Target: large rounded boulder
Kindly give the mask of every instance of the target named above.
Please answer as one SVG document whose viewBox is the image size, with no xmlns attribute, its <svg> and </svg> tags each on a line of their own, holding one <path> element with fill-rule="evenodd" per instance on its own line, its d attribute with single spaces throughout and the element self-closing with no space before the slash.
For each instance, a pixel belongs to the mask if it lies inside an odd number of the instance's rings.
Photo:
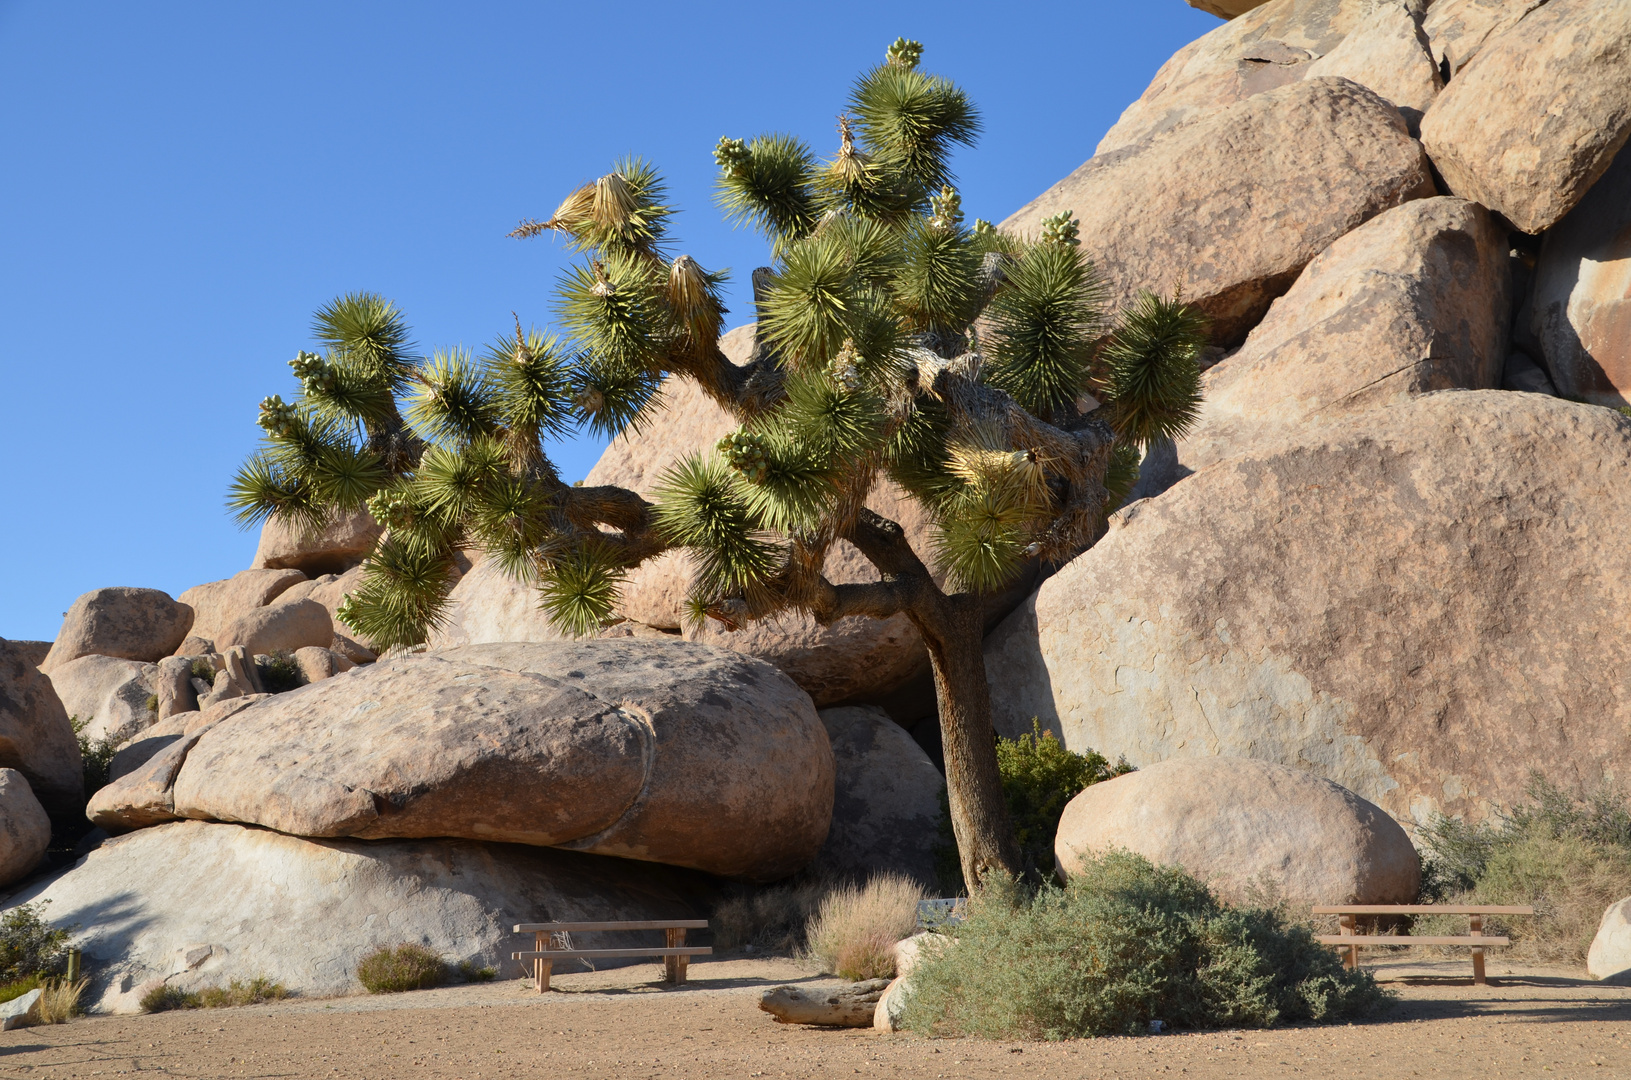
<svg viewBox="0 0 1631 1080">
<path fill-rule="evenodd" d="M 1083 858 L 1125 848 L 1161 865 L 1178 865 L 1207 882 L 1225 899 L 1244 900 L 1257 891 L 1293 903 L 1408 903 L 1415 900 L 1420 886 L 1420 861 L 1405 831 L 1380 808 L 1334 783 L 1301 770 L 1268 762 L 1221 757 L 1171 760 L 1091 786 L 1072 799 L 1061 818 L 1055 846 L 1057 862 L 1067 877 L 1079 871 Z"/>
<path fill-rule="evenodd" d="M 1503 390 L 1435 393 L 1317 426 L 1192 475 L 1161 495 L 1121 510 L 1105 538 L 1050 579 L 987 639 L 987 663 L 998 730 L 1017 735 L 1037 716 L 1073 749 L 1088 747 L 1143 767 L 1171 758 L 1220 755 L 1276 761 L 1332 779 L 1406 821 L 1426 822 L 1437 810 L 1477 821 L 1520 798 L 1536 767 L 1565 788 L 1593 789 L 1605 779 L 1631 775 L 1631 692 L 1615 674 L 1631 666 L 1631 549 L 1609 539 L 1631 533 L 1631 420 L 1607 409 Z"/>
<path fill-rule="evenodd" d="M 36 797 L 51 813 L 76 813 L 83 802 L 83 764 L 75 735 L 64 707 L 50 681 L 37 667 L 38 651 L 31 642 L 12 642 L 0 637 L 0 767 L 16 769 L 26 777 Z"/>
<path fill-rule="evenodd" d="M 0 767 L 0 885 L 7 885 L 24 877 L 37 867 L 47 851 L 51 837 L 51 824 L 45 810 L 36 798 L 26 778 L 17 770 Z"/>
<path fill-rule="evenodd" d="M 935 846 L 938 842 L 945 779 L 913 737 L 878 707 L 843 707 L 823 710 L 819 713 L 831 742 L 835 763 L 835 796 L 830 832 L 813 868 L 819 872 L 861 880 L 880 873 L 893 872 L 908 875 L 929 886 L 935 882 Z"/>
<path fill-rule="evenodd" d="M 517 972 L 509 952 L 532 948 L 532 936 L 511 934 L 515 922 L 704 918 L 714 891 L 703 875 L 588 855 L 513 845 L 441 840 L 383 841 L 309 840 L 228 824 L 180 821 L 106 841 L 67 873 L 10 898 L 13 903 L 49 901 L 46 913 L 56 925 L 80 924 L 74 941 L 83 951 L 91 983 L 82 1001 L 94 1012 L 138 1012 L 142 994 L 163 983 L 186 992 L 264 976 L 303 996 L 357 994 L 356 963 L 378 947 L 420 943 L 450 962 L 493 967 L 508 976 Z M 652 938 L 626 933 L 573 934 L 580 948 L 650 946 Z"/>
<path fill-rule="evenodd" d="M 160 590 L 146 588 L 110 587 L 93 590 L 78 597 L 65 615 L 63 626 L 41 668 L 47 672 L 78 657 L 100 655 L 151 663 L 171 654 L 186 638 L 195 616 L 191 606 L 178 602 Z"/>
<path fill-rule="evenodd" d="M 827 735 L 807 695 L 774 667 L 746 656 L 681 642 L 628 639 L 620 641 L 485 644 L 391 659 L 254 703 L 225 719 L 198 729 L 95 797 L 90 811 L 101 825 L 132 827 L 171 817 L 257 824 L 298 836 L 367 838 L 452 837 L 560 847 L 700 869 L 727 876 L 774 880 L 809 863 L 827 837 L 835 770 Z"/>
</svg>

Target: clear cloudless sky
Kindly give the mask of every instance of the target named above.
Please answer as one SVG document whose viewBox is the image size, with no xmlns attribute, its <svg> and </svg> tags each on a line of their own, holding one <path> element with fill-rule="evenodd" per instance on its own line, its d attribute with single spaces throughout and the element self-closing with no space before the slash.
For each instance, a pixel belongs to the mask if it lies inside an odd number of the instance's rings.
<svg viewBox="0 0 1631 1080">
<path fill-rule="evenodd" d="M 1176 48 L 1221 24 L 1178 0 L 1077 0 L 1009 5 L 831 0 L 824 3 L 418 3 L 414 2 L 100 3 L 0 0 L 0 638 L 52 639 L 75 596 L 109 584 L 181 590 L 249 566 L 257 536 L 238 529 L 223 505 L 232 473 L 257 442 L 256 405 L 267 394 L 295 395 L 287 361 L 310 342 L 311 312 L 344 291 L 380 291 L 404 309 L 421 349 L 484 345 L 511 323 L 552 324 L 551 287 L 569 255 L 551 239 L 506 239 L 520 218 L 546 217 L 567 192 L 630 152 L 655 161 L 669 180 L 679 247 L 709 268 L 732 268 L 729 325 L 748 321 L 748 274 L 768 256 L 757 235 L 724 225 L 712 200 L 716 139 L 784 129 L 806 139 L 824 156 L 836 148 L 835 120 L 853 78 L 901 34 L 925 42 L 924 68 L 956 79 L 981 107 L 986 134 L 955 160 L 966 213 L 998 221 L 1086 160 L 1100 137 Z M 589 435 L 550 448 L 565 478 L 582 478 L 603 447 Z"/>
</svg>

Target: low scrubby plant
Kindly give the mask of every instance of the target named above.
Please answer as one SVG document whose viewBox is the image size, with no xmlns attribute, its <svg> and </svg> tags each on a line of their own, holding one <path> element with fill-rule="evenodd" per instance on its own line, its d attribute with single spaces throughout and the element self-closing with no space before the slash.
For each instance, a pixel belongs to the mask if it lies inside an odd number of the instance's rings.
<svg viewBox="0 0 1631 1080">
<path fill-rule="evenodd" d="M 358 979 L 370 993 L 394 993 L 439 986 L 447 978 L 447 965 L 442 957 L 423 945 L 409 943 L 396 946 L 382 946 L 367 956 L 358 964 L 357 973 Z"/>
<path fill-rule="evenodd" d="M 43 979 L 38 975 L 32 975 L 19 979 L 0 985 L 0 1003 L 9 1002 L 41 986 Z"/>
<path fill-rule="evenodd" d="M 1472 825 L 1439 815 L 1421 831 L 1425 849 L 1423 898 L 1435 902 L 1534 906 L 1535 917 L 1488 917 L 1485 932 L 1509 935 L 1514 945 L 1505 955 L 1518 959 L 1574 963 L 1583 962 L 1606 907 L 1631 894 L 1631 808 L 1622 792 L 1606 786 L 1586 795 L 1569 795 L 1537 773 L 1530 778 L 1525 799 L 1496 822 Z M 1465 933 L 1465 917 L 1438 916 L 1416 919 L 1414 934 Z"/>
<path fill-rule="evenodd" d="M 498 970 L 490 966 L 480 966 L 469 960 L 459 962 L 457 967 L 460 977 L 467 983 L 489 982 L 496 978 Z"/>
<path fill-rule="evenodd" d="M 175 1010 L 201 1008 L 203 1003 L 200 994 L 165 984 L 153 986 L 140 997 L 139 1004 L 143 1012 L 152 1013 Z"/>
<path fill-rule="evenodd" d="M 714 910 L 710 921 L 716 949 L 725 950 L 749 947 L 771 953 L 796 954 L 805 947 L 805 930 L 834 883 L 812 878 L 764 887 L 747 887 L 723 900 Z"/>
<path fill-rule="evenodd" d="M 1123 757 L 1113 764 L 1092 749 L 1080 754 L 1065 748 L 1052 732 L 1042 730 L 1039 721 L 1033 717 L 1032 732 L 1014 739 L 996 738 L 997 759 L 1004 797 L 1015 829 L 1024 873 L 1033 884 L 1052 876 L 1055 867 L 1054 846 L 1059 821 L 1068 802 L 1088 786 L 1133 771 Z M 966 892 L 944 793 L 939 843 L 936 848 L 936 869 L 940 887 L 946 895 L 962 895 Z"/>
<path fill-rule="evenodd" d="M 190 673 L 191 677 L 200 679 L 209 684 L 213 684 L 217 673 L 206 657 L 199 657 L 192 660 Z"/>
<path fill-rule="evenodd" d="M 807 955 L 821 964 L 824 970 L 851 980 L 891 977 L 895 974 L 894 943 L 910 935 L 916 925 L 918 903 L 925 897 L 921 884 L 903 874 L 888 873 L 872 877 L 864 886 L 842 885 L 828 893 L 806 927 Z"/>
<path fill-rule="evenodd" d="M 248 980 L 232 979 L 226 987 L 207 987 L 197 991 L 186 991 L 174 986 L 164 985 L 156 986 L 143 995 L 140 1002 L 141 1008 L 148 1013 L 184 1009 L 237 1007 L 286 999 L 290 994 L 281 984 L 263 976 L 256 976 Z"/>
<path fill-rule="evenodd" d="M 70 724 L 75 734 L 81 754 L 84 783 L 84 790 L 87 796 L 108 784 L 110 763 L 118 750 L 115 742 L 106 736 L 93 740 L 84 733 L 94 718 L 81 719 L 76 715 L 70 718 Z"/>
<path fill-rule="evenodd" d="M 292 653 L 286 650 L 281 650 L 269 655 L 256 656 L 257 671 L 263 686 L 268 693 L 277 694 L 291 691 L 305 685 L 305 678 Z"/>
<path fill-rule="evenodd" d="M 43 904 L 21 904 L 6 911 L 0 917 L 0 985 L 14 985 L 23 980 L 61 974 L 66 970 L 70 937 L 74 928 L 53 927 L 43 919 Z"/>
<path fill-rule="evenodd" d="M 904 1016 L 907 1027 L 927 1034 L 1052 1039 L 1146 1032 L 1156 1019 L 1175 1028 L 1262 1027 L 1297 1021 L 1331 1022 L 1372 1015 L 1391 1000 L 1368 973 L 1346 971 L 1334 951 L 1318 943 L 1310 929 L 1271 909 L 1233 907 L 1220 902 L 1203 883 L 1177 867 L 1158 867 L 1136 854 L 1113 852 L 1087 861 L 1066 886 L 987 888 L 972 900 L 955 934 L 923 947 Z"/>
</svg>

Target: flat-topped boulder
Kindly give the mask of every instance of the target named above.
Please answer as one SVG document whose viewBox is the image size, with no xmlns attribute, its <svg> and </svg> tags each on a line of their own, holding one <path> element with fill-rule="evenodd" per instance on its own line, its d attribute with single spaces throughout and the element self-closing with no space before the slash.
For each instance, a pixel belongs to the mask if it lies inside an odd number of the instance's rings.
<svg viewBox="0 0 1631 1080">
<path fill-rule="evenodd" d="M 45 914 L 56 925 L 80 924 L 73 942 L 83 950 L 90 984 L 82 1002 L 93 1012 L 138 1013 L 143 993 L 162 983 L 186 992 L 266 976 L 301 996 L 360 994 L 356 964 L 376 948 L 419 943 L 456 965 L 462 962 L 513 973 L 509 952 L 531 947 L 532 935 L 512 935 L 512 924 L 525 921 L 634 920 L 706 917 L 715 893 L 705 876 L 617 859 L 515 845 L 442 840 L 368 841 L 303 839 L 236 825 L 179 821 L 106 841 L 68 872 L 8 899 L 10 904 L 50 901 Z M 606 948 L 648 946 L 651 937 L 626 934 L 574 934 L 575 945 Z"/>
<path fill-rule="evenodd" d="M 1523 798 L 1526 779 L 1537 766 L 1564 789 L 1594 790 L 1604 779 L 1631 775 L 1631 689 L 1611 675 L 1631 664 L 1631 552 L 1604 539 L 1631 531 L 1631 506 L 1621 495 L 1631 468 L 1631 420 L 1611 410 L 1533 394 L 1491 390 L 1443 392 L 1313 426 L 1192 475 L 1168 491 L 1120 511 L 1104 540 L 1063 568 L 987 639 L 987 666 L 998 730 L 1010 736 L 1029 730 L 1035 716 L 1073 749 L 1088 747 L 1141 768 L 1170 758 L 1220 756 L 1255 758 L 1301 768 L 1338 783 L 1404 821 L 1426 822 L 1438 810 L 1476 822 Z"/>
<path fill-rule="evenodd" d="M 328 574 L 342 574 L 364 561 L 382 531 L 364 509 L 336 516 L 319 527 L 310 528 L 274 517 L 263 525 L 252 569 L 295 569 L 312 578 Z"/>
<path fill-rule="evenodd" d="M 97 794 L 98 822 L 133 828 L 168 816 L 255 824 L 299 836 L 364 838 L 453 837 L 561 847 L 766 880 L 789 875 L 811 860 L 826 838 L 834 791 L 832 750 L 809 697 L 773 666 L 741 655 L 684 642 L 635 640 L 475 645 L 390 659 L 255 703 L 167 747 L 147 764 Z"/>
<path fill-rule="evenodd" d="M 1170 296 L 1176 290 L 1209 319 L 1213 342 L 1226 347 L 1240 342 L 1309 261 L 1341 237 L 1384 210 L 1436 193 L 1420 143 L 1411 138 L 1399 110 L 1374 92 L 1345 78 L 1309 78 L 1212 111 L 1121 149 L 1097 155 L 1003 222 L 1004 231 L 1035 236 L 1043 219 L 1065 211 L 1079 219 L 1082 250 L 1090 255 L 1108 287 L 1107 304 L 1112 312 L 1128 306 L 1143 289 Z"/>
</svg>

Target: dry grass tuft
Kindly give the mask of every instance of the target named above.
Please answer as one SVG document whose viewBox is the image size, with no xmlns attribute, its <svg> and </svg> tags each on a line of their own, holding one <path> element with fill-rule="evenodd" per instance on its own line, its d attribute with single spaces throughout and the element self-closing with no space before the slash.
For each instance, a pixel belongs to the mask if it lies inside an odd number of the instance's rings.
<svg viewBox="0 0 1631 1080">
<path fill-rule="evenodd" d="M 89 980 L 82 978 L 72 982 L 62 979 L 51 979 L 41 986 L 42 993 L 38 1008 L 39 1022 L 50 1024 L 66 1023 L 71 1018 L 82 1014 L 80 998 Z"/>
<path fill-rule="evenodd" d="M 808 956 L 822 964 L 824 970 L 852 980 L 894 977 L 895 971 L 894 944 L 911 934 L 916 925 L 918 904 L 924 897 L 924 890 L 913 878 L 891 873 L 873 877 L 864 886 L 842 885 L 827 893 L 806 931 Z"/>
</svg>

